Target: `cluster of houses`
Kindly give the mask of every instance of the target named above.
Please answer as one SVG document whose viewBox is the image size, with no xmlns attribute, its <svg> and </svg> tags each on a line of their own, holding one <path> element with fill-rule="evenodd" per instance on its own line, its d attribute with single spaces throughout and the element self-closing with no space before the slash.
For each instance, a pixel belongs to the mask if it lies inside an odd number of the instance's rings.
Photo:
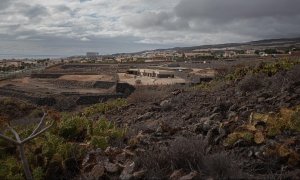
<svg viewBox="0 0 300 180">
<path fill-rule="evenodd" d="M 112 61 L 120 63 L 129 62 L 148 62 L 171 61 L 180 61 L 193 60 L 218 59 L 239 58 L 262 57 L 280 55 L 294 55 L 298 53 L 295 51 L 287 51 L 282 49 L 278 49 L 250 48 L 245 47 L 243 48 L 238 48 L 233 47 L 229 48 L 216 48 L 198 49 L 181 51 L 173 50 L 163 50 L 149 51 L 140 53 L 132 54 L 122 54 L 106 56 L 102 56 L 95 52 L 90 52 L 84 57 L 78 57 L 73 59 L 81 62 L 82 63 L 93 62 L 97 63 L 98 62 L 103 62 Z"/>
<path fill-rule="evenodd" d="M 16 70 L 30 68 L 37 67 L 41 67 L 53 65 L 59 63 L 59 61 L 50 61 L 50 59 L 44 59 L 34 60 L 26 59 L 20 60 L 13 59 L 9 60 L 0 60 L 0 66 L 1 70 L 5 71 Z"/>
<path fill-rule="evenodd" d="M 266 47 L 250 47 L 238 47 L 216 48 L 197 49 L 191 50 L 159 50 L 149 51 L 138 53 L 129 53 L 110 55 L 101 55 L 97 52 L 89 52 L 84 56 L 75 56 L 63 59 L 65 63 L 101 63 L 105 62 L 112 63 L 127 63 L 134 62 L 132 63 L 147 62 L 184 61 L 196 61 L 200 60 L 201 61 L 217 59 L 249 58 L 261 57 L 274 56 L 300 56 L 300 50 L 281 49 L 283 48 L 268 47 L 271 49 L 267 49 Z"/>
</svg>

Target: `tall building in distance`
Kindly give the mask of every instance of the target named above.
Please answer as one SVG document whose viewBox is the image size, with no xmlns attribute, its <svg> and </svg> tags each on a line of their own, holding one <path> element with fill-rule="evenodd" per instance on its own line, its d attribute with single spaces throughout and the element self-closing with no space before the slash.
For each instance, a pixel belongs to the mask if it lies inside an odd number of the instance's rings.
<svg viewBox="0 0 300 180">
<path fill-rule="evenodd" d="M 88 57 L 95 57 L 99 56 L 99 53 L 97 52 L 87 52 L 86 55 Z"/>
</svg>

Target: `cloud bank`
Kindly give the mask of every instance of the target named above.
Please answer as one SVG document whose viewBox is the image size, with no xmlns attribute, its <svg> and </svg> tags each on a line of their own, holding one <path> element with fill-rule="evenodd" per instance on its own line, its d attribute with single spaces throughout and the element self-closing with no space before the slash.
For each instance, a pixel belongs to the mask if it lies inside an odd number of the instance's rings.
<svg viewBox="0 0 300 180">
<path fill-rule="evenodd" d="M 58 54 L 65 55 L 82 54 L 88 51 L 96 51 L 103 54 L 119 52 L 136 51 L 147 49 L 181 46 L 235 42 L 242 42 L 267 38 L 300 37 L 300 0 L 294 0 L 179 0 L 78 0 L 55 0 L 47 1 L 33 0 L 29 1 L 17 0 L 0 0 L 0 53 L 35 54 Z"/>
</svg>

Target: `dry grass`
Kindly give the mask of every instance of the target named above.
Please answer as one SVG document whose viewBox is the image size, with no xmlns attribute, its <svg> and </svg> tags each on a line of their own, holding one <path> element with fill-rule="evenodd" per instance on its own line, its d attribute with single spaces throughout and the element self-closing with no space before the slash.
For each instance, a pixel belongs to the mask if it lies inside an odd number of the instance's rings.
<svg viewBox="0 0 300 180">
<path fill-rule="evenodd" d="M 202 175 L 216 179 L 231 179 L 242 178 L 242 173 L 238 166 L 234 162 L 232 157 L 225 153 L 221 153 L 209 154 L 205 153 L 208 147 L 208 143 L 201 138 L 189 138 L 179 137 L 170 143 L 170 147 L 155 147 L 145 153 L 138 156 L 136 160 L 136 164 L 147 170 L 146 179 L 167 179 L 170 174 L 177 169 L 182 169 L 187 172 L 190 172 L 194 170 L 202 173 Z"/>
<path fill-rule="evenodd" d="M 242 92 L 252 92 L 260 89 L 264 87 L 264 82 L 265 77 L 262 75 L 250 75 L 248 76 L 247 76 L 239 82 L 238 87 Z"/>
</svg>

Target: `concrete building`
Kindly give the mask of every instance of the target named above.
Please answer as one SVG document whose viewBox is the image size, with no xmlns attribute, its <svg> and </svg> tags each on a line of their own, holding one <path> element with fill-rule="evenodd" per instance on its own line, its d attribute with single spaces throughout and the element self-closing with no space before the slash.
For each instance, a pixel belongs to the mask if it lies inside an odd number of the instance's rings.
<svg viewBox="0 0 300 180">
<path fill-rule="evenodd" d="M 251 54 L 249 55 L 255 54 L 255 51 L 257 50 L 251 49 L 247 50 L 246 50 L 245 54 L 249 54 L 247 55 Z"/>
<path fill-rule="evenodd" d="M 223 55 L 223 57 L 228 58 L 236 57 L 237 55 L 238 54 L 234 51 L 225 51 Z"/>
<path fill-rule="evenodd" d="M 195 58 L 199 57 L 212 56 L 212 53 L 210 52 L 188 52 L 184 54 L 186 58 Z"/>
<path fill-rule="evenodd" d="M 259 56 L 263 57 L 267 57 L 269 55 L 267 53 L 263 52 L 259 52 Z"/>
<path fill-rule="evenodd" d="M 127 74 L 131 74 L 135 75 L 144 76 L 160 78 L 174 78 L 175 76 L 173 71 L 162 70 L 148 69 L 129 69 L 127 72 Z"/>
</svg>

